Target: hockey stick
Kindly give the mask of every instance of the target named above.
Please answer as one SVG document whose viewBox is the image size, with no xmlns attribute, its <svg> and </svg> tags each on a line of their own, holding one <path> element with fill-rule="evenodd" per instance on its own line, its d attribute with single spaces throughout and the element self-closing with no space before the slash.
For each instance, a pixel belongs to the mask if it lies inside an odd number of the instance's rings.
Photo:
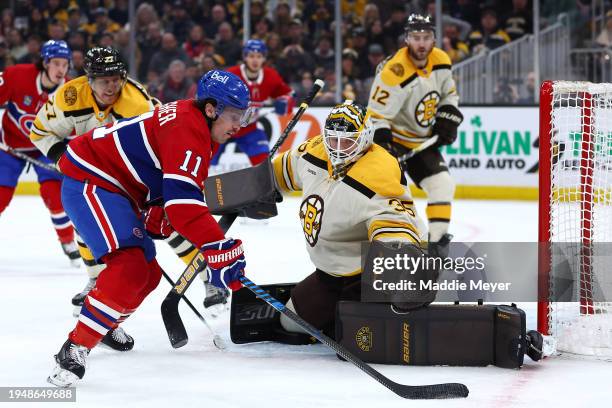
<svg viewBox="0 0 612 408">
<path fill-rule="evenodd" d="M 171 345 L 175 348 L 180 348 L 187 344 L 188 340 L 188 336 L 178 310 L 178 305 L 183 294 L 192 282 L 195 276 L 205 268 L 206 264 L 203 256 L 199 252 L 190 262 L 164 300 L 161 305 L 161 313 Z M 289 122 L 270 152 L 270 157 L 274 154 L 286 139 L 318 92 L 324 85 L 323 80 L 317 79 L 314 84 L 312 89 L 308 96 L 302 101 L 298 110 Z M 222 229 L 226 232 L 235 220 L 238 214 L 224 215 L 219 222 Z"/>
<path fill-rule="evenodd" d="M 398 161 L 401 163 L 415 156 L 415 155 L 432 146 L 438 141 L 439 137 L 438 135 L 435 135 L 417 147 L 413 149 L 409 152 L 403 155 L 398 157 Z"/>
<path fill-rule="evenodd" d="M 188 300 L 183 294 L 191 284 L 198 273 L 206 267 L 206 263 L 202 254 L 199 251 L 190 262 L 165 298 L 161 305 L 161 312 L 163 321 L 170 341 L 173 348 L 179 348 L 187 344 L 188 340 L 188 336 L 178 310 L 178 306 L 181 298 L 188 302 Z M 224 215 L 219 221 L 219 225 L 224 232 L 227 232 L 237 217 L 237 214 Z M 217 343 L 224 345 L 222 340 L 212 329 L 201 315 L 197 311 L 191 304 L 192 309 L 211 331 L 214 337 L 213 342 L 218 348 L 222 348 Z"/>
<path fill-rule="evenodd" d="M 215 331 L 189 300 L 183 292 L 181 295 L 182 298 L 189 307 L 204 324 L 213 336 L 213 344 L 219 349 L 223 350 L 227 348 L 227 346 L 224 341 Z M 173 288 L 176 284 L 172 280 L 167 274 L 166 272 L 162 270 L 162 273 L 164 277 Z"/>
<path fill-rule="evenodd" d="M 0 143 L 0 149 L 1 149 L 17 158 L 24 160 L 32 164 L 44 169 L 52 172 L 61 176 L 61 172 L 54 166 L 29 156 L 28 155 L 9 146 L 4 144 L 5 143 Z"/>
<path fill-rule="evenodd" d="M 453 383 L 413 386 L 397 383 L 391 380 L 356 356 L 344 347 L 318 330 L 308 323 L 245 276 L 240 277 L 240 282 L 258 297 L 278 311 L 292 320 L 305 330 L 311 335 L 330 348 L 343 358 L 351 363 L 399 396 L 408 399 L 433 399 L 464 398 L 468 396 L 469 390 L 464 384 L 457 383 Z"/>
</svg>

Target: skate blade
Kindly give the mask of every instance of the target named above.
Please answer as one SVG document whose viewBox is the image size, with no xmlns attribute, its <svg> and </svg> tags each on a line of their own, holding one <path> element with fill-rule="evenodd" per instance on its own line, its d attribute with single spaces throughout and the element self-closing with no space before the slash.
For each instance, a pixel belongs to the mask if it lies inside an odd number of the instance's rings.
<svg viewBox="0 0 612 408">
<path fill-rule="evenodd" d="M 47 382 L 57 387 L 63 388 L 67 388 L 72 386 L 79 380 L 78 376 L 71 372 L 62 368 L 58 364 L 54 369 L 50 376 L 47 378 Z"/>
</svg>

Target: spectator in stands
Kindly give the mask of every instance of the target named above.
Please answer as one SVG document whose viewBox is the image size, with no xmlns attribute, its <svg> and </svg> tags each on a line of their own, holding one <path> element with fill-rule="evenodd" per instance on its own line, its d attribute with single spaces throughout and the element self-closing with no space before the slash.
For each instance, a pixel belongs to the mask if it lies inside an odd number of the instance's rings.
<svg viewBox="0 0 612 408">
<path fill-rule="evenodd" d="M 23 56 L 17 60 L 17 63 L 22 64 L 29 64 L 38 62 L 40 58 L 40 50 L 42 42 L 41 38 L 37 35 L 29 35 L 26 45 L 27 53 Z"/>
<path fill-rule="evenodd" d="M 251 22 L 252 27 L 256 26 L 259 21 L 265 19 L 266 11 L 264 3 L 262 0 L 251 0 L 250 12 Z"/>
<path fill-rule="evenodd" d="M 121 27 L 120 25 L 108 18 L 108 10 L 103 7 L 99 7 L 93 11 L 92 15 L 94 18 L 93 23 L 85 25 L 84 28 L 92 37 L 94 42 L 97 42 L 96 38 L 101 36 L 105 33 L 114 33 L 118 31 Z"/>
<path fill-rule="evenodd" d="M 81 13 L 80 8 L 76 5 L 71 5 L 68 9 L 67 33 L 68 37 L 72 33 L 78 31 L 84 30 L 84 23 L 85 21 Z"/>
<path fill-rule="evenodd" d="M 361 27 L 356 27 L 352 32 L 352 36 L 351 40 L 352 46 L 351 48 L 357 52 L 358 56 L 356 63 L 357 67 L 365 67 L 369 64 L 368 59 L 368 44 L 365 30 Z M 366 78 L 365 77 L 367 69 L 360 69 L 360 79 Z"/>
<path fill-rule="evenodd" d="M 97 36 L 94 36 L 93 39 L 94 44 L 98 45 L 102 47 L 113 47 L 114 43 L 114 35 L 108 32 L 104 32 Z"/>
<path fill-rule="evenodd" d="M 149 24 L 160 21 L 156 11 L 152 5 L 146 2 L 139 5 L 136 11 L 135 21 L 136 33 L 136 41 L 140 47 L 146 40 L 148 34 L 149 28 Z M 130 27 L 132 26 L 130 23 Z"/>
<path fill-rule="evenodd" d="M 161 49 L 152 55 L 149 65 L 149 71 L 152 71 L 159 75 L 163 74 L 167 69 L 171 61 L 178 59 L 184 62 L 188 60 L 188 57 L 181 47 L 179 48 L 174 34 L 167 32 L 162 35 L 161 44 Z"/>
<path fill-rule="evenodd" d="M 10 49 L 10 53 L 13 59 L 13 60 L 17 61 L 27 54 L 28 50 L 26 45 L 20 32 L 17 29 L 13 28 L 8 31 L 6 39 L 8 45 Z"/>
<path fill-rule="evenodd" d="M 327 32 L 329 29 L 331 24 L 334 19 L 334 15 L 333 8 L 328 2 L 321 1 L 316 3 L 316 10 L 310 16 L 306 22 L 313 39 L 314 38 L 318 38 L 322 32 Z"/>
<path fill-rule="evenodd" d="M 449 7 L 450 10 L 449 15 L 454 18 L 467 22 L 472 27 L 477 27 L 480 23 L 480 17 L 481 15 L 479 5 L 479 1 L 475 0 L 457 0 L 454 2 L 450 2 Z M 461 39 L 465 40 L 465 36 Z"/>
<path fill-rule="evenodd" d="M 84 13 L 86 16 L 88 21 L 91 22 L 95 20 L 95 18 L 94 14 L 97 9 L 101 7 L 103 7 L 102 1 L 100 0 L 87 0 L 87 5 L 86 3 L 84 10 L 83 8 Z"/>
<path fill-rule="evenodd" d="M 375 20 L 367 26 L 366 31 L 368 42 L 370 44 L 374 43 L 381 44 L 385 44 L 385 34 L 383 29 L 382 20 Z"/>
<path fill-rule="evenodd" d="M 472 30 L 472 26 L 467 22 L 463 20 L 459 19 L 453 17 L 448 14 L 444 13 L 444 8 L 443 6 L 442 21 L 443 27 L 450 25 L 454 25 L 458 30 L 458 39 L 462 40 L 466 39 Z M 426 13 L 433 17 L 434 21 L 436 20 L 436 6 L 435 0 L 429 0 L 427 4 Z"/>
<path fill-rule="evenodd" d="M 43 38 L 47 36 L 47 22 L 42 13 L 40 9 L 34 6 L 31 11 L 29 16 L 28 27 L 29 33 L 37 35 Z"/>
<path fill-rule="evenodd" d="M 368 3 L 365 7 L 361 22 L 361 26 L 367 29 L 369 27 L 376 21 L 381 20 L 380 12 L 378 6 L 374 3 Z"/>
<path fill-rule="evenodd" d="M 198 58 L 203 54 L 205 45 L 204 42 L 205 38 L 205 34 L 202 26 L 198 25 L 193 25 L 190 31 L 188 40 L 182 45 L 185 51 L 189 58 L 194 60 Z"/>
<path fill-rule="evenodd" d="M 166 26 L 166 31 L 169 31 L 173 33 L 179 43 L 184 43 L 187 39 L 190 31 L 194 24 L 187 12 L 187 11 L 182 0 L 175 0 L 173 6 L 171 16 Z"/>
<path fill-rule="evenodd" d="M 518 95 L 516 90 L 514 86 L 510 84 L 507 78 L 503 78 L 498 81 L 493 96 L 493 102 L 501 104 L 515 104 L 518 100 Z"/>
<path fill-rule="evenodd" d="M 606 14 L 606 21 L 605 26 L 601 33 L 600 32 L 596 39 L 596 44 L 600 46 L 611 48 L 612 46 L 612 10 L 608 10 Z"/>
<path fill-rule="evenodd" d="M 71 78 L 75 78 L 80 76 L 85 75 L 84 64 L 84 52 L 78 49 L 76 50 L 72 49 L 72 60 L 70 68 L 67 75 Z"/>
<path fill-rule="evenodd" d="M 66 24 L 68 20 L 68 14 L 66 10 L 62 5 L 60 0 L 47 0 L 45 9 L 44 10 L 43 15 L 45 19 L 49 19 L 53 18 L 59 20 L 62 24 Z"/>
<path fill-rule="evenodd" d="M 385 56 L 384 50 L 380 44 L 371 44 L 368 48 L 368 64 L 365 68 L 365 75 L 362 75 L 363 79 L 361 89 L 364 94 L 360 96 L 360 100 L 364 100 L 367 101 L 371 86 L 375 76 L 377 66 L 384 60 Z"/>
<path fill-rule="evenodd" d="M 287 38 L 286 36 L 284 44 L 287 45 L 293 44 L 294 45 L 299 45 L 305 50 L 313 50 L 313 44 L 304 31 L 304 26 L 301 20 L 295 17 L 290 23 Z"/>
<path fill-rule="evenodd" d="M 393 6 L 389 20 L 384 23 L 384 29 L 386 37 L 384 46 L 390 50 L 396 48 L 397 39 L 400 35 L 404 36 L 405 27 L 407 16 L 406 11 L 404 5 L 400 3 Z"/>
<path fill-rule="evenodd" d="M 7 8 L 2 11 L 2 18 L 0 23 L 1 33 L 0 31 L 0 36 L 1 36 L 5 37 L 8 33 L 8 31 L 14 27 L 14 15 L 13 11 L 9 8 Z"/>
<path fill-rule="evenodd" d="M 161 102 L 166 103 L 181 99 L 186 99 L 195 97 L 196 85 L 191 79 L 186 77 L 186 64 L 180 60 L 175 60 L 170 63 L 166 78 L 161 83 L 158 89 L 156 96 Z"/>
<path fill-rule="evenodd" d="M 241 58 L 242 54 L 242 47 L 239 39 L 235 38 L 233 29 L 230 23 L 224 21 L 219 27 L 217 37 L 215 41 L 215 53 L 219 54 L 225 61 L 225 65 L 231 66 L 236 64 Z"/>
<path fill-rule="evenodd" d="M 277 66 L 277 63 L 283 51 L 283 46 L 282 41 L 279 35 L 275 32 L 271 32 L 268 37 L 266 43 L 267 49 L 268 47 L 267 63 L 273 66 Z"/>
<path fill-rule="evenodd" d="M 301 74 L 301 78 L 299 82 L 291 82 L 290 85 L 293 90 L 294 88 L 295 99 L 299 101 L 303 100 L 310 92 L 314 83 L 312 72 L 306 71 Z"/>
<path fill-rule="evenodd" d="M 58 40 L 65 40 L 66 32 L 63 24 L 56 19 L 50 19 L 48 22 L 48 27 L 47 34 L 49 39 Z"/>
<path fill-rule="evenodd" d="M 116 22 L 120 25 L 123 26 L 128 23 L 129 17 L 128 4 L 128 0 L 114 0 L 114 7 L 109 10 L 108 15 L 111 20 Z"/>
<path fill-rule="evenodd" d="M 266 18 L 261 18 L 255 25 L 254 33 L 250 36 L 254 39 L 258 39 L 267 42 L 272 28 L 272 22 Z"/>
<path fill-rule="evenodd" d="M 342 16 L 349 20 L 357 22 L 362 20 L 364 11 L 367 1 L 365 0 L 341 0 L 341 10 Z"/>
<path fill-rule="evenodd" d="M 217 4 L 211 8 L 211 21 L 204 25 L 204 29 L 208 38 L 215 38 L 217 34 L 219 26 L 224 22 L 226 22 L 227 14 L 224 6 L 220 4 Z"/>
<path fill-rule="evenodd" d="M 160 50 L 162 41 L 162 32 L 160 23 L 156 21 L 149 24 L 146 36 L 140 41 L 138 41 L 138 45 L 141 52 L 141 59 L 138 71 L 138 77 L 141 81 L 145 79 L 149 70 L 150 62 L 154 54 Z"/>
<path fill-rule="evenodd" d="M 277 66 L 279 72 L 284 79 L 289 83 L 299 81 L 303 72 L 312 72 L 314 69 L 314 64 L 310 55 L 299 45 L 288 45 L 283 51 L 278 61 Z"/>
<path fill-rule="evenodd" d="M 86 52 L 88 48 L 88 42 L 87 40 L 88 36 L 86 32 L 82 31 L 76 31 L 69 34 L 67 42 L 73 52 L 75 50 L 80 50 Z"/>
<path fill-rule="evenodd" d="M 130 35 L 128 30 L 122 28 L 122 29 L 116 32 L 114 36 L 114 48 L 118 51 L 121 56 L 122 60 L 128 65 L 128 71 L 131 67 L 129 65 L 131 55 L 129 45 Z M 137 46 L 135 48 L 135 66 L 138 67 L 140 63 L 141 53 Z"/>
<path fill-rule="evenodd" d="M 359 76 L 358 74 L 359 70 L 355 63 L 357 61 L 358 55 L 354 50 L 349 48 L 345 48 L 342 53 L 342 74 L 343 92 L 347 92 L 348 86 L 354 94 L 354 97 L 348 99 L 357 100 L 358 96 L 357 94 L 361 84 L 358 78 Z"/>
<path fill-rule="evenodd" d="M 505 30 L 512 41 L 532 32 L 533 19 L 530 6 L 528 8 L 528 0 L 512 0 L 513 9 L 506 18 L 505 25 Z"/>
<path fill-rule="evenodd" d="M 468 39 L 468 43 L 471 53 L 474 54 L 478 53 L 484 49 L 494 49 L 510 42 L 510 38 L 506 32 L 498 27 L 497 12 L 492 8 L 486 8 L 482 11 L 481 24 L 481 28 L 470 33 Z"/>
<path fill-rule="evenodd" d="M 444 26 L 443 46 L 443 50 L 448 54 L 454 64 L 461 61 L 469 56 L 469 48 L 466 43 L 460 40 L 459 34 L 459 30 L 457 26 L 453 24 L 449 24 Z"/>
<path fill-rule="evenodd" d="M 332 41 L 330 37 L 326 35 L 320 37 L 318 43 L 317 41 L 317 46 L 314 50 L 313 55 L 314 62 L 317 67 L 321 67 L 327 70 L 333 70 L 335 65 L 335 54 L 332 45 Z"/>
<path fill-rule="evenodd" d="M 525 86 L 526 92 L 524 97 L 521 98 L 516 101 L 520 104 L 535 104 L 534 93 L 536 85 L 535 76 L 535 72 L 528 72 L 527 78 L 525 82 Z"/>
<path fill-rule="evenodd" d="M 289 29 L 289 25 L 291 21 L 291 11 L 290 7 L 287 3 L 283 1 L 278 3 L 275 9 L 274 24 L 274 31 L 279 34 L 280 38 L 287 38 L 288 33 Z"/>
<path fill-rule="evenodd" d="M 0 71 L 4 71 L 5 68 L 9 66 L 14 65 L 14 61 L 10 55 L 9 51 L 8 50 L 8 45 L 4 37 L 0 36 Z"/>
</svg>

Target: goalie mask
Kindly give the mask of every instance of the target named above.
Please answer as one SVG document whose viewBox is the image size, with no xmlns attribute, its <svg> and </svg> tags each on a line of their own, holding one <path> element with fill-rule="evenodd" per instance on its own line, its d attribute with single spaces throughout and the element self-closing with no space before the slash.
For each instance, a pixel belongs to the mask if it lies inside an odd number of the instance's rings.
<svg viewBox="0 0 612 408">
<path fill-rule="evenodd" d="M 367 112 L 365 108 L 349 100 L 343 103 L 334 107 L 331 111 L 326 120 L 324 128 L 324 146 L 332 165 L 334 177 L 342 176 L 346 173 L 348 166 L 362 156 L 373 143 L 373 128 Z"/>
</svg>

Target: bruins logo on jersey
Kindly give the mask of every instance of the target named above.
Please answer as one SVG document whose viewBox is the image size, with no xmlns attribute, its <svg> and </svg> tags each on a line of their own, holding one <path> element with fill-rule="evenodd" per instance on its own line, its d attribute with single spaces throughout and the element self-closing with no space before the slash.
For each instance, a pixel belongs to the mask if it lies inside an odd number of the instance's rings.
<svg viewBox="0 0 612 408">
<path fill-rule="evenodd" d="M 439 92 L 433 91 L 426 94 L 419 102 L 416 107 L 415 112 L 415 118 L 418 124 L 423 127 L 428 127 L 433 124 L 438 105 L 441 98 Z"/>
<path fill-rule="evenodd" d="M 372 338 L 373 334 L 370 328 L 365 326 L 359 329 L 356 333 L 355 339 L 358 346 L 362 351 L 368 352 L 371 350 L 373 343 Z"/>
<path fill-rule="evenodd" d="M 67 105 L 71 106 L 75 104 L 77 100 L 77 91 L 75 87 L 73 86 L 68 86 L 64 91 L 64 99 Z"/>
<path fill-rule="evenodd" d="M 304 234 L 308 243 L 312 248 L 316 245 L 321 228 L 321 222 L 324 209 L 323 201 L 321 197 L 317 195 L 309 195 L 302 203 L 300 207 L 300 218 L 302 221 Z"/>
</svg>

